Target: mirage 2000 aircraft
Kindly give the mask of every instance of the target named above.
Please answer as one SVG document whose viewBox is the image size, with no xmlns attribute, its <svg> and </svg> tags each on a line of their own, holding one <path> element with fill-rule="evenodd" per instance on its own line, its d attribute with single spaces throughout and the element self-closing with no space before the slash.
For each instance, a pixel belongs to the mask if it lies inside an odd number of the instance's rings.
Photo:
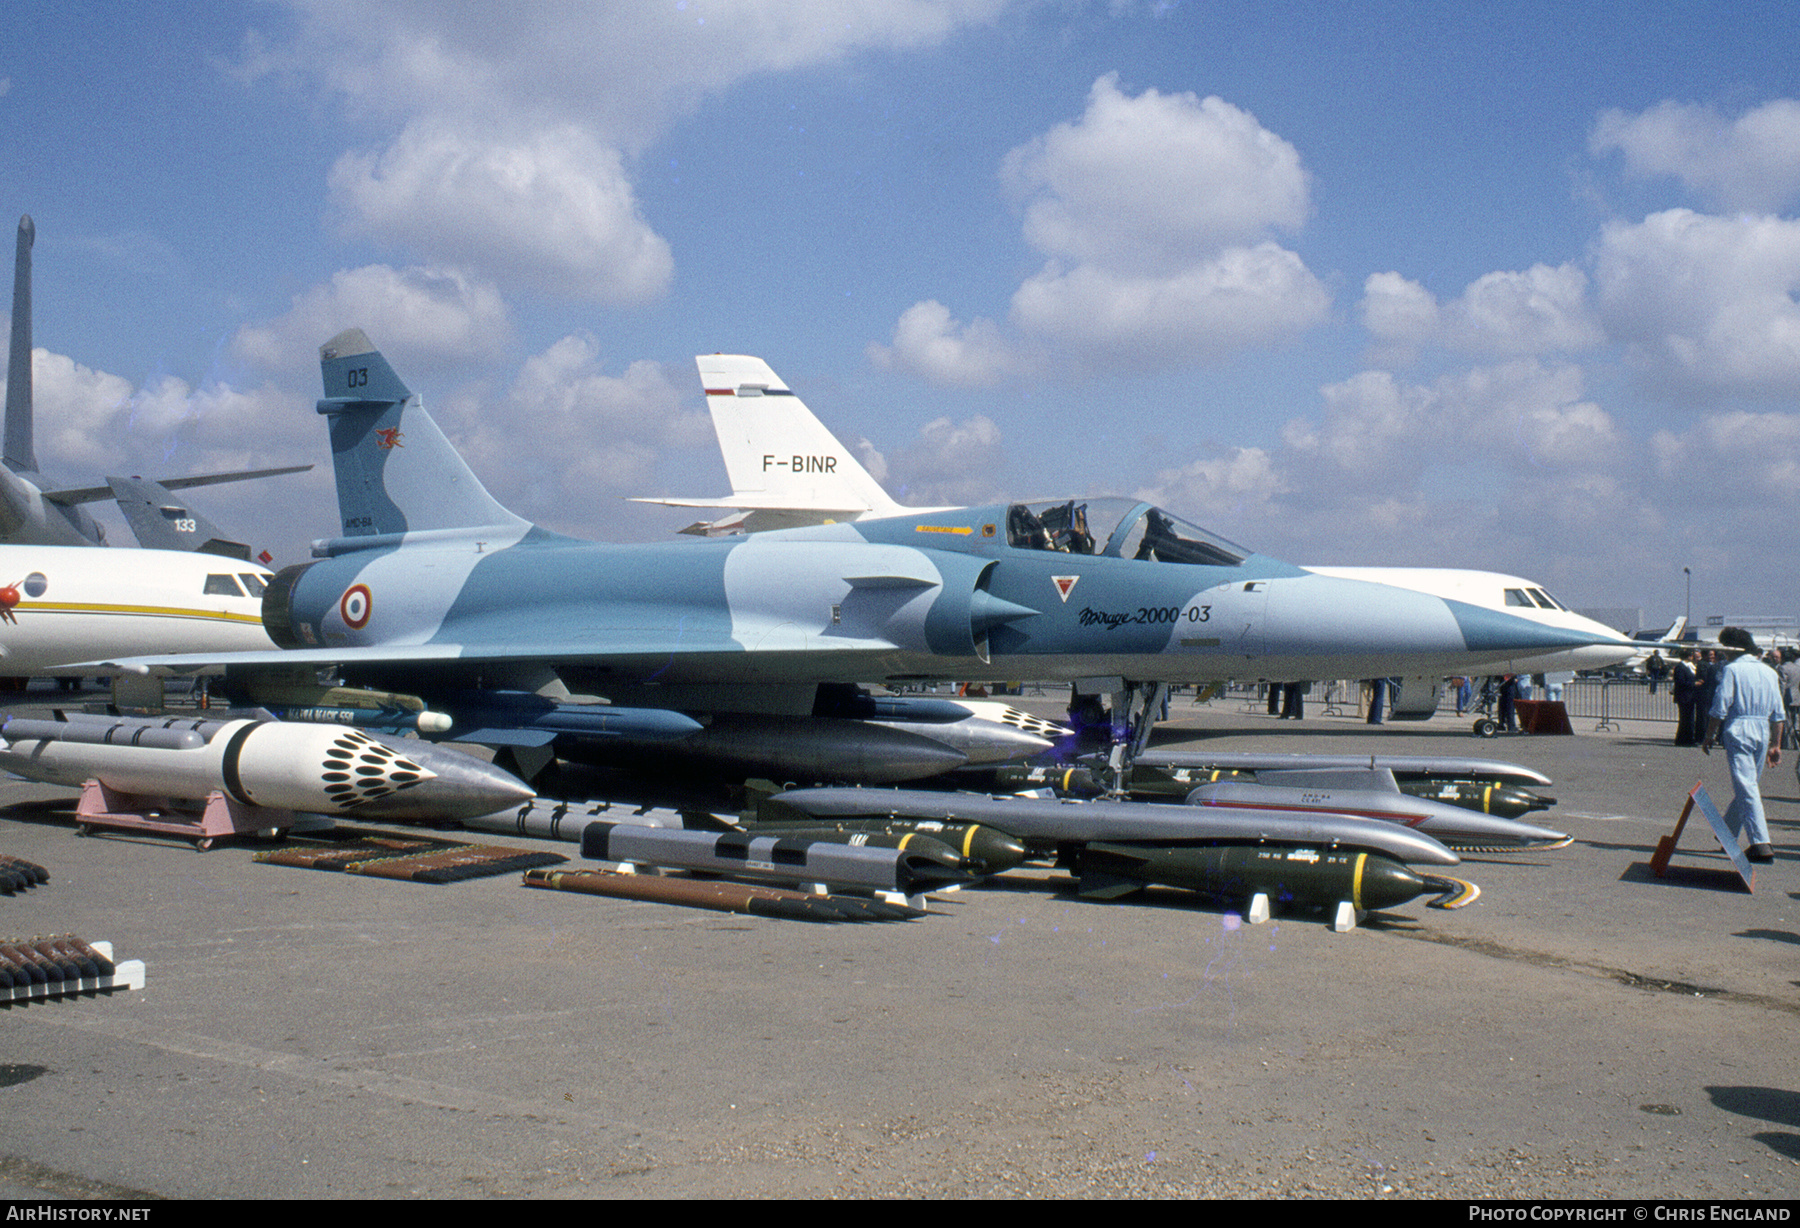
<svg viewBox="0 0 1800 1228">
<path fill-rule="evenodd" d="M 263 624 L 281 651 L 126 659 L 119 668 L 237 673 L 333 665 L 348 682 L 485 707 L 481 719 L 497 727 L 506 705 L 524 697 L 531 723 L 571 691 L 598 695 L 626 743 L 639 731 L 672 756 L 732 716 L 771 721 L 768 737 L 811 738 L 841 687 L 872 681 L 1113 678 L 1135 714 L 1153 710 L 1162 686 L 1254 675 L 1324 677 L 1493 671 L 1531 654 L 1593 643 L 1593 637 L 1427 594 L 1313 573 L 1235 545 L 1141 500 L 1091 499 L 936 510 L 731 537 L 661 543 L 599 544 L 558 535 L 523 520 L 496 503 L 363 332 L 350 329 L 320 350 L 343 535 L 314 545 L 315 561 L 281 570 L 263 598 Z"/>
<path fill-rule="evenodd" d="M 706 537 L 801 525 L 922 515 L 947 509 L 901 507 L 761 358 L 716 354 L 696 358 L 733 494 L 716 499 L 644 498 L 635 501 L 673 506 L 733 510 L 737 514 L 691 525 L 682 532 Z M 1571 638 L 1561 646 L 1515 658 L 1501 670 L 1465 665 L 1452 672 L 1539 672 L 1599 668 L 1628 659 L 1642 645 L 1631 645 L 1610 628 L 1565 609 L 1533 581 L 1492 572 L 1433 568 L 1308 566 L 1302 569 L 1320 575 L 1387 585 L 1512 615 Z M 1437 678 L 1415 675 L 1402 692 L 1412 704 L 1395 708 L 1396 717 L 1427 716 L 1436 708 Z M 1261 669 L 1238 674 L 1240 680 L 1297 681 L 1337 676 L 1370 677 L 1379 673 L 1281 675 L 1272 660 L 1263 660 Z"/>
</svg>

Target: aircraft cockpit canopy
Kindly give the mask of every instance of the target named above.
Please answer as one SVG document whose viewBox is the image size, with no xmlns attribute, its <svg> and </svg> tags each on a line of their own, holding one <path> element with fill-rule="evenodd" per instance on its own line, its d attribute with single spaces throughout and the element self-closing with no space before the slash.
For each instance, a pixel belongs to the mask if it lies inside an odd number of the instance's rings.
<svg viewBox="0 0 1800 1228">
<path fill-rule="evenodd" d="M 1535 607 L 1543 609 L 1566 610 L 1564 606 L 1540 588 L 1519 589 L 1511 588 L 1505 590 L 1505 604 L 1509 606 L 1529 608 Z"/>
<path fill-rule="evenodd" d="M 1251 552 L 1146 502 L 1119 498 L 1090 499 L 1010 504 L 1007 513 L 1007 541 L 1014 548 L 1210 566 L 1238 566 Z"/>
</svg>

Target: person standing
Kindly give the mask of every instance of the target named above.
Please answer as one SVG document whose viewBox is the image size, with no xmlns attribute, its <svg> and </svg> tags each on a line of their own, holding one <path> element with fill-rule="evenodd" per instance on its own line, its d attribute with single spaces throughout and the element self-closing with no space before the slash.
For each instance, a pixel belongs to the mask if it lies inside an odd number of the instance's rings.
<svg viewBox="0 0 1800 1228">
<path fill-rule="evenodd" d="M 1497 719 L 1502 730 L 1515 733 L 1519 731 L 1516 715 L 1516 702 L 1520 691 L 1518 675 L 1506 674 L 1500 683 Z"/>
<path fill-rule="evenodd" d="M 1698 677 L 1696 719 L 1694 738 L 1697 745 L 1704 740 L 1707 730 L 1707 723 L 1717 685 L 1718 677 L 1723 665 L 1722 654 L 1712 649 L 1701 649 L 1698 655 L 1695 669 Z"/>
<path fill-rule="evenodd" d="M 1700 740 L 1699 725 L 1705 718 L 1700 716 L 1697 721 L 1698 701 L 1698 677 L 1691 662 L 1692 650 L 1684 649 L 1677 650 L 1671 674 L 1671 694 L 1678 712 L 1678 723 L 1675 741 L 1676 746 L 1695 746 Z"/>
<path fill-rule="evenodd" d="M 1757 658 L 1754 638 L 1743 628 L 1727 627 L 1719 635 L 1722 647 L 1740 649 L 1742 654 L 1719 671 L 1702 749 L 1708 754 L 1716 740 L 1726 748 L 1735 797 L 1724 816 L 1728 827 L 1747 836 L 1746 858 L 1758 862 L 1773 862 L 1773 853 L 1759 789 L 1759 776 L 1765 762 L 1774 767 L 1781 759 L 1781 732 L 1786 718 L 1777 675 Z"/>
</svg>

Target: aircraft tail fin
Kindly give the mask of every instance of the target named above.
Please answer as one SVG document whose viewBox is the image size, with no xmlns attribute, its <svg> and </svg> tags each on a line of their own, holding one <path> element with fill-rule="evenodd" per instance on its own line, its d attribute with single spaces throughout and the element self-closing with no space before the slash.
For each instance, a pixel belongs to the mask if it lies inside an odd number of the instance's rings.
<svg viewBox="0 0 1800 1228">
<path fill-rule="evenodd" d="M 4 442 L 0 454 L 7 468 L 15 472 L 35 473 L 37 469 L 33 440 L 31 251 L 35 239 L 35 227 L 29 215 L 22 215 L 18 225 L 4 428 Z"/>
<path fill-rule="evenodd" d="M 496 502 L 413 394 L 359 328 L 352 328 L 327 341 L 320 349 L 324 396 L 316 408 L 330 419 L 330 435 L 343 536 L 353 538 L 441 530 L 487 529 L 524 530 L 531 526 Z"/>
<path fill-rule="evenodd" d="M 905 511 L 761 358 L 718 354 L 697 357 L 696 361 L 733 491 L 730 499 L 707 502 L 750 510 L 809 513 L 812 523 L 832 519 L 850 520 L 866 514 L 889 515 Z"/>
<path fill-rule="evenodd" d="M 230 541 L 215 523 L 189 506 L 161 483 L 139 478 L 109 477 L 107 481 L 119 508 L 140 545 L 145 548 L 204 552 L 247 560 L 252 556 L 247 544 Z"/>
</svg>

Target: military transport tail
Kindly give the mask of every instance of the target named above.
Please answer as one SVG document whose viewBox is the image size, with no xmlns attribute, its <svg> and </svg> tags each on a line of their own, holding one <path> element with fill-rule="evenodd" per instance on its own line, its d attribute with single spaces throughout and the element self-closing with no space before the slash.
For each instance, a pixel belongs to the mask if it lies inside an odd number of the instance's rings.
<svg viewBox="0 0 1800 1228">
<path fill-rule="evenodd" d="M 683 507 L 737 509 L 741 514 L 694 525 L 682 532 L 704 535 L 758 531 L 898 514 L 911 510 L 901 507 L 761 359 L 748 356 L 716 354 L 696 358 L 733 494 L 719 499 L 644 498 L 633 501 Z"/>
<path fill-rule="evenodd" d="M 3 456 L 5 467 L 13 472 L 35 473 L 37 468 L 33 444 L 32 330 L 31 285 L 31 250 L 35 240 L 35 227 L 29 215 L 23 215 L 18 226 L 13 294 L 7 389 L 5 408 Z"/>
<path fill-rule="evenodd" d="M 422 406 L 364 334 L 353 327 L 321 346 L 321 366 L 325 397 L 316 405 L 319 413 L 328 416 L 343 537 L 352 538 L 450 530 L 492 530 L 515 538 L 531 526 L 494 500 Z"/>
<path fill-rule="evenodd" d="M 142 545 L 149 548 L 208 551 L 248 559 L 248 547 L 223 539 L 216 527 L 177 501 L 172 490 L 302 472 L 313 466 L 305 465 L 147 481 L 140 478 L 107 477 L 106 484 L 53 490 L 38 471 L 34 447 L 34 412 L 32 366 L 32 252 L 36 227 L 28 214 L 18 224 L 3 439 L 0 457 L 0 540 L 17 544 L 76 546 L 104 544 L 104 530 L 82 506 L 115 497 Z"/>
</svg>

